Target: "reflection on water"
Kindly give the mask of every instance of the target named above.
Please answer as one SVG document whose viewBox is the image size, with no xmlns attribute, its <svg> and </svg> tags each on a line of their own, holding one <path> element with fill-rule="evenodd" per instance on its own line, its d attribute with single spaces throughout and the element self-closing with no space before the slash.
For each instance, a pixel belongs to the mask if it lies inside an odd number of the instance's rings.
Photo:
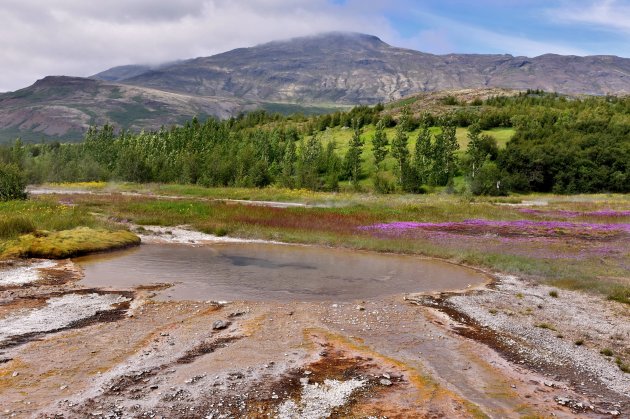
<svg viewBox="0 0 630 419">
<path fill-rule="evenodd" d="M 436 291 L 459 289 L 484 282 L 486 277 L 472 270 L 443 262 L 415 257 L 316 247 L 269 244 L 233 243 L 195 247 L 183 245 L 143 245 L 136 249 L 75 259 L 85 271 L 84 284 L 88 286 L 116 286 L 125 287 L 167 282 L 177 284 L 162 293 L 162 298 L 204 300 L 346 300 L 363 299 L 409 292 Z"/>
</svg>

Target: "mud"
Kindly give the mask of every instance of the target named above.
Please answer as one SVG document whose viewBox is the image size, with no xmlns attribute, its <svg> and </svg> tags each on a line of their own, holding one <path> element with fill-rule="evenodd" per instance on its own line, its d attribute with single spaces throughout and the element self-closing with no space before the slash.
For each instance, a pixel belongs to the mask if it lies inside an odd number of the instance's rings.
<svg viewBox="0 0 630 419">
<path fill-rule="evenodd" d="M 350 417 L 428 418 L 519 417 L 610 417 L 618 412 L 621 417 L 629 410 L 628 397 L 602 382 L 580 381 L 582 372 L 572 363 L 557 369 L 530 361 L 524 352 L 537 343 L 491 327 L 465 309 L 461 301 L 478 304 L 479 310 L 487 310 L 487 301 L 475 300 L 503 289 L 501 277 L 493 286 L 474 291 L 406 297 L 402 295 L 350 301 L 237 301 L 233 302 L 158 300 L 155 295 L 168 285 L 160 284 L 102 289 L 82 286 L 70 261 L 58 264 L 59 272 L 47 272 L 54 281 L 40 281 L 0 291 L 0 321 L 40 313 L 56 299 L 71 296 L 80 300 L 89 297 L 108 304 L 105 309 L 80 311 L 83 317 L 62 327 L 38 331 L 38 335 L 0 350 L 0 417 L 39 418 L 131 418 Z M 529 284 L 522 283 L 523 292 L 527 293 Z M 504 344 L 509 337 L 517 344 Z M 511 301 L 501 296 L 504 306 Z"/>
</svg>

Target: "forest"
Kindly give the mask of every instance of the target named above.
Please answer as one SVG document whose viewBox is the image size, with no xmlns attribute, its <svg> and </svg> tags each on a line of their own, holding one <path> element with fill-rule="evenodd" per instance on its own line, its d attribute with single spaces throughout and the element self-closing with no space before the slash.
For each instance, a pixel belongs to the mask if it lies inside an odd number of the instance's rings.
<svg viewBox="0 0 630 419">
<path fill-rule="evenodd" d="M 397 192 L 420 193 L 439 190 L 480 195 L 505 195 L 511 192 L 550 192 L 564 194 L 609 192 L 630 193 L 630 97 L 572 97 L 529 90 L 516 96 L 502 96 L 462 103 L 452 96 L 444 101 L 449 111 L 413 113 L 407 103 L 355 107 L 351 110 L 318 116 L 282 116 L 261 110 L 220 121 L 212 118 L 202 121 L 194 118 L 182 126 L 165 127 L 151 132 L 118 131 L 114 126 L 91 127 L 80 144 L 61 143 L 25 144 L 19 139 L 0 148 L 0 180 L 3 199 L 23 197 L 23 185 L 50 182 L 105 181 L 155 182 L 223 186 L 264 187 L 269 185 L 324 191 L 357 190 L 391 193 Z M 496 128 L 511 128 L 514 134 L 504 147 L 498 147 L 496 139 L 485 131 Z M 325 134 L 334 128 L 350 132 L 349 140 L 340 140 Z M 466 129 L 466 148 L 461 148 L 455 133 L 458 127 Z"/>
</svg>

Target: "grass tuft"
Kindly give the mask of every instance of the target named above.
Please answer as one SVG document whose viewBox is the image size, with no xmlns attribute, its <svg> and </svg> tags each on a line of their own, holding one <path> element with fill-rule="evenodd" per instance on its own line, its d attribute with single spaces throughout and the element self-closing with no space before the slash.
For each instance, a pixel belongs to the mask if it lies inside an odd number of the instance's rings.
<svg viewBox="0 0 630 419">
<path fill-rule="evenodd" d="M 619 285 L 615 285 L 609 292 L 608 296 L 608 300 L 615 301 L 627 304 L 630 304 L 630 287 Z"/>
<path fill-rule="evenodd" d="M 111 231 L 103 229 L 94 229 L 86 227 L 79 227 L 74 229 L 55 232 L 47 232 L 39 231 L 35 233 L 24 235 L 9 243 L 2 254 L 3 258 L 41 258 L 58 259 L 72 257 L 90 253 L 123 248 L 141 244 L 138 236 L 126 230 Z"/>
<path fill-rule="evenodd" d="M 0 218 L 0 238 L 7 239 L 5 238 L 10 238 L 25 234 L 34 232 L 36 228 L 35 224 L 32 219 L 28 218 L 24 216 L 19 215 L 17 216 L 9 216 Z"/>
</svg>

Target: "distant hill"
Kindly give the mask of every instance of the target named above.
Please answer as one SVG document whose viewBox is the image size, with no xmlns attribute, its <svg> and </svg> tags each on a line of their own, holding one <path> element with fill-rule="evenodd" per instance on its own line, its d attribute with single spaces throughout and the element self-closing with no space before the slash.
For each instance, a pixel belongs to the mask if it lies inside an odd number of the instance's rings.
<svg viewBox="0 0 630 419">
<path fill-rule="evenodd" d="M 179 122 L 195 115 L 225 117 L 256 107 L 282 111 L 324 112 L 334 107 L 393 101 L 416 93 L 456 89 L 501 88 L 520 90 L 540 89 L 568 94 L 630 94 L 630 59 L 611 56 L 564 56 L 549 54 L 533 58 L 503 55 L 461 54 L 435 55 L 391 46 L 372 35 L 333 32 L 319 35 L 272 42 L 249 48 L 242 48 L 209 57 L 202 57 L 154 67 L 139 65 L 115 67 L 88 78 L 48 77 L 25 89 L 0 95 L 0 140 L 20 135 L 29 140 L 43 137 L 76 138 L 91 124 L 111 123 L 133 129 L 154 128 Z"/>
<path fill-rule="evenodd" d="M 237 111 L 257 107 L 235 99 L 208 97 L 199 97 L 134 86 L 116 84 L 83 78 L 65 77 L 46 77 L 28 88 L 0 95 L 0 141 L 9 141 L 19 136 L 26 141 L 38 141 L 42 139 L 61 138 L 67 141 L 80 140 L 89 125 L 102 125 L 106 123 L 113 123 L 120 127 L 137 130 L 181 123 L 195 115 L 227 117 Z"/>
</svg>

